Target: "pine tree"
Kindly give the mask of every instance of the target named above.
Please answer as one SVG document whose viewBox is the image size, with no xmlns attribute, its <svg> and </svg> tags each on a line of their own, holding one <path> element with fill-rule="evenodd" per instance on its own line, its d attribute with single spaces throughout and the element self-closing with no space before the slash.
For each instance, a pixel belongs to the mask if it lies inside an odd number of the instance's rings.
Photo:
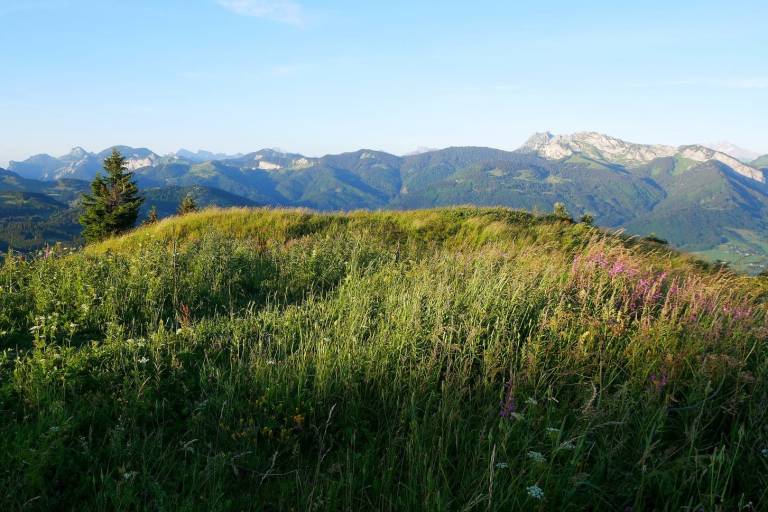
<svg viewBox="0 0 768 512">
<path fill-rule="evenodd" d="M 107 176 L 97 174 L 91 185 L 92 194 L 83 194 L 82 201 L 84 212 L 80 218 L 80 223 L 84 226 L 83 235 L 87 243 L 98 241 L 110 236 L 124 232 L 133 227 L 143 200 L 133 179 L 133 173 L 127 170 L 126 159 L 114 148 L 112 154 L 105 160 L 103 166 Z"/>
<path fill-rule="evenodd" d="M 555 202 L 553 212 L 555 217 L 563 220 L 572 221 L 572 218 L 565 204 L 561 202 Z"/>
<path fill-rule="evenodd" d="M 197 211 L 198 207 L 196 202 L 192 193 L 188 193 L 183 199 L 180 204 L 177 211 L 178 215 L 183 215 Z"/>
<path fill-rule="evenodd" d="M 150 210 L 149 210 L 147 219 L 144 220 L 143 225 L 150 225 L 154 224 L 158 222 L 158 217 L 157 210 L 156 206 L 153 205 Z"/>
</svg>

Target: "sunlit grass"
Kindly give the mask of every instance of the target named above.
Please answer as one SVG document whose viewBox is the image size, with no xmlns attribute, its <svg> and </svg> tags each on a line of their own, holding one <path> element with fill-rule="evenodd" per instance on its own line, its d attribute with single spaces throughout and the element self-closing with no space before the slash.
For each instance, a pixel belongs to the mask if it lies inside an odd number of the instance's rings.
<svg viewBox="0 0 768 512">
<path fill-rule="evenodd" d="M 210 210 L 166 221 L 76 253 L 26 261 L 10 257 L 0 271 L 0 427 L 0 493 L 7 509 L 330 510 L 626 510 L 731 510 L 766 507 L 768 447 L 764 425 L 768 393 L 766 382 L 766 281 L 712 270 L 660 246 L 609 236 L 587 226 L 500 209 L 454 208 L 428 211 L 322 214 L 284 210 Z"/>
</svg>

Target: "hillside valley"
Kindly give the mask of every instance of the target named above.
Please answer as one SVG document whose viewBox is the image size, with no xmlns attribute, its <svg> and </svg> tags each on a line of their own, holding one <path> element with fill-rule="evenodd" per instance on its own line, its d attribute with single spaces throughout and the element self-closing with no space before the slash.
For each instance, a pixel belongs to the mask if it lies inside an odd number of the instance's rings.
<svg viewBox="0 0 768 512">
<path fill-rule="evenodd" d="M 768 266 L 768 188 L 765 156 L 747 164 L 723 152 L 697 145 L 674 146 L 634 144 L 591 131 L 568 135 L 534 134 L 518 151 L 507 151 L 478 147 L 455 147 L 402 156 L 371 150 L 316 157 L 271 150 L 232 155 L 183 150 L 163 157 L 145 148 L 117 147 L 125 156 L 147 198 L 142 216 L 154 205 L 162 217 L 174 213 L 176 200 L 192 191 L 201 206 L 269 206 L 302 207 L 325 211 L 428 208 L 455 205 L 502 206 L 549 213 L 556 203 L 564 203 L 575 219 L 589 213 L 599 226 L 667 240 L 672 246 L 755 273 Z M 0 250 L 10 245 L 25 250 L 56 240 L 76 240 L 77 196 L 100 169 L 100 161 L 109 150 L 94 154 L 77 147 L 65 156 L 37 155 L 22 162 L 11 162 L 8 171 L 0 171 L 0 188 L 5 194 L 4 226 L 0 231 Z M 57 202 L 35 209 L 9 193 L 42 194 Z"/>
</svg>

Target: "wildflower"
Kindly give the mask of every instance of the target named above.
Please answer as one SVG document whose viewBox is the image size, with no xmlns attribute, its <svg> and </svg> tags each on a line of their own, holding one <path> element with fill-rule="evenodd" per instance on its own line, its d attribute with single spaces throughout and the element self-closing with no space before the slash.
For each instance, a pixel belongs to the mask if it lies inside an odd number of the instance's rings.
<svg viewBox="0 0 768 512">
<path fill-rule="evenodd" d="M 137 361 L 142 365 L 145 364 L 149 361 L 147 357 L 144 356 Z"/>
<path fill-rule="evenodd" d="M 516 408 L 516 403 L 515 398 L 513 394 L 512 383 L 508 381 L 505 385 L 504 399 L 500 403 L 500 407 L 501 409 L 499 415 L 500 417 L 510 419 L 515 416 Z"/>
<path fill-rule="evenodd" d="M 526 488 L 527 492 L 529 496 L 537 500 L 540 500 L 544 498 L 544 493 L 542 489 L 537 485 L 533 485 Z"/>
<path fill-rule="evenodd" d="M 507 462 L 500 462 L 495 465 L 496 469 L 505 469 L 509 467 Z"/>
<path fill-rule="evenodd" d="M 500 404 L 501 406 L 500 417 L 507 418 L 511 418 L 515 412 L 515 402 L 514 397 L 510 397 L 510 398 Z"/>
<path fill-rule="evenodd" d="M 627 266 L 623 262 L 619 261 L 615 261 L 612 267 L 608 272 L 610 277 L 614 278 L 623 273 L 627 270 Z"/>
<path fill-rule="evenodd" d="M 547 461 L 546 460 L 543 454 L 539 452 L 535 451 L 528 451 L 527 453 L 527 457 L 537 463 L 544 463 Z"/>
<path fill-rule="evenodd" d="M 657 376 L 656 374 L 651 374 L 649 379 L 656 392 L 662 391 L 667 384 L 668 380 L 666 372 L 663 372 Z"/>
<path fill-rule="evenodd" d="M 768 448 L 763 448 L 761 451 L 761 453 L 764 457 L 768 457 Z"/>
<path fill-rule="evenodd" d="M 576 255 L 572 263 L 572 271 L 574 274 L 577 270 L 579 266 L 581 259 L 582 258 L 578 255 Z"/>
</svg>

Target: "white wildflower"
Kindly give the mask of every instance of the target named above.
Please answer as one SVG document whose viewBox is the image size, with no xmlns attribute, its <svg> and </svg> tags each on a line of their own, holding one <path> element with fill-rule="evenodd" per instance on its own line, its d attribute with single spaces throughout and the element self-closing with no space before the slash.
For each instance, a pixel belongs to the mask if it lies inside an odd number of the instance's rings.
<svg viewBox="0 0 768 512">
<path fill-rule="evenodd" d="M 139 359 L 138 362 L 143 365 L 144 364 L 145 364 L 149 361 L 147 357 L 143 357 Z"/>
<path fill-rule="evenodd" d="M 539 463 L 543 463 L 547 461 L 546 460 L 544 456 L 541 452 L 533 451 L 528 451 L 527 453 L 527 457 L 535 462 Z"/>
<path fill-rule="evenodd" d="M 496 469 L 505 469 L 509 467 L 507 462 L 500 462 L 495 465 Z"/>
<path fill-rule="evenodd" d="M 544 493 L 542 489 L 537 485 L 533 485 L 528 487 L 527 488 L 528 495 L 535 499 L 540 500 L 544 498 Z"/>
</svg>

